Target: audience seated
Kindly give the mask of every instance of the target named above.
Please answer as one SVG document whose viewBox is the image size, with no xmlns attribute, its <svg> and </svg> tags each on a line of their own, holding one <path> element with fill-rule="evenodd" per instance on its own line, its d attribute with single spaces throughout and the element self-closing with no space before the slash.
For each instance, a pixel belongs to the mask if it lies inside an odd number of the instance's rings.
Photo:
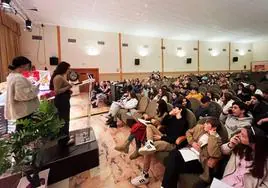
<svg viewBox="0 0 268 188">
<path fill-rule="evenodd" d="M 111 117 L 107 120 L 106 124 L 113 128 L 116 128 L 117 126 L 116 121 L 117 123 L 117 116 L 120 109 L 124 109 L 128 110 L 135 109 L 136 105 L 137 107 L 138 102 L 136 94 L 132 91 L 130 91 L 129 93 L 128 91 L 128 96 L 116 102 L 113 102 L 111 106 L 109 111 L 108 116 L 110 116 Z"/>
<path fill-rule="evenodd" d="M 136 186 L 148 183 L 149 181 L 149 171 L 152 155 L 157 151 L 170 151 L 176 147 L 176 145 L 184 145 L 183 141 L 185 137 L 185 134 L 188 128 L 188 124 L 186 118 L 186 109 L 184 108 L 178 103 L 174 108 L 169 114 L 169 115 L 164 118 L 161 124 L 165 126 L 164 129 L 165 135 L 161 132 L 155 127 L 152 125 L 147 125 L 146 130 L 147 141 L 145 146 L 139 149 L 139 153 L 144 156 L 144 167 L 141 175 L 131 180 L 131 183 Z"/>
<path fill-rule="evenodd" d="M 116 151 L 127 153 L 129 152 L 129 146 L 131 142 L 135 139 L 136 143 L 136 150 L 131 154 L 129 158 L 132 160 L 135 159 L 140 156 L 138 152 L 138 151 L 140 148 L 142 143 L 144 143 L 146 139 L 146 125 L 145 125 L 140 122 L 136 122 L 131 128 L 130 134 L 125 142 L 121 145 L 117 145 L 115 148 Z M 143 114 L 143 119 L 148 121 L 150 120 L 152 125 L 156 127 L 159 130 L 161 127 L 161 123 L 165 116 L 168 115 L 167 103 L 163 100 L 161 98 L 158 102 L 158 105 L 157 114 L 155 117 L 151 117 L 147 114 Z"/>
<path fill-rule="evenodd" d="M 267 155 L 267 135 L 261 130 L 255 127 L 251 126 L 246 127 L 242 128 L 240 133 L 238 133 L 231 138 L 229 142 L 221 146 L 222 153 L 225 154 L 230 155 L 230 158 L 225 169 L 222 181 L 229 185 L 233 187 L 258 188 L 267 187 L 268 183 L 268 175 L 267 168 L 268 170 Z"/>
<path fill-rule="evenodd" d="M 231 157 L 226 169 L 225 167 L 229 159 L 228 157 L 221 158 L 220 146 L 221 140 L 224 142 L 231 138 L 229 146 L 233 147 L 232 142 L 234 142 L 232 136 L 238 134 L 243 136 L 242 132 L 250 127 L 257 130 L 262 129 L 267 135 L 268 127 L 268 114 L 267 110 L 268 98 L 268 90 L 263 87 L 261 91 L 255 84 L 250 84 L 250 79 L 242 74 L 229 74 L 219 73 L 196 75 L 182 75 L 175 79 L 166 77 L 162 78 L 155 72 L 151 78 L 140 81 L 138 79 L 125 81 L 125 87 L 133 87 L 135 92 L 142 96 L 147 96 L 151 100 L 158 101 L 158 107 L 154 104 L 153 108 L 158 110 L 157 116 L 153 118 L 154 115 L 143 114 L 149 107 L 152 101 L 137 117 L 135 113 L 129 116 L 134 122 L 139 117 L 152 122 L 146 126 L 139 122 L 131 123 L 132 127 L 128 139 L 122 144 L 115 147 L 117 151 L 128 153 L 129 149 L 129 145 L 135 138 L 136 144 L 136 150 L 130 155 L 130 159 L 135 159 L 140 156 L 144 155 L 144 166 L 141 175 L 131 180 L 132 184 L 138 186 L 149 182 L 149 172 L 152 157 L 155 156 L 162 161 L 166 157 L 165 164 L 167 164 L 163 181 L 163 187 L 177 187 L 177 182 L 183 182 L 181 187 L 188 188 L 187 184 L 192 185 L 188 187 L 206 187 L 214 176 L 221 179 L 224 169 L 226 173 L 231 170 L 229 163 L 233 162 Z M 200 151 L 200 160 L 185 162 L 182 157 L 178 149 L 186 146 L 188 141 L 191 146 L 196 147 L 191 138 L 197 143 L 202 137 L 202 135 L 209 135 L 208 145 L 196 149 Z M 109 115 L 116 114 L 106 122 L 115 122 L 116 117 L 122 117 L 116 113 L 118 108 L 123 109 L 116 102 L 112 104 Z M 188 123 L 195 119 L 194 114 L 190 111 L 191 107 L 195 113 L 196 117 L 201 119 L 198 124 L 187 132 L 187 140 L 184 133 L 188 130 Z M 223 181 L 230 185 L 240 185 L 239 182 L 231 182 L 236 178 L 237 173 L 233 173 L 235 177 L 231 177 L 225 173 Z M 241 141 L 242 144 L 238 144 L 233 151 L 232 156 L 242 156 L 240 149 L 248 147 Z M 266 178 L 266 170 L 264 176 L 250 175 L 249 179 L 252 179 L 257 187 L 257 181 L 262 181 L 261 177 Z M 162 109 L 162 105 L 175 107 L 167 116 L 167 108 Z M 201 174 L 200 178 L 192 179 L 195 173 Z M 239 173 L 243 173 L 247 170 L 236 168 Z M 186 120 L 186 111 L 192 113 Z M 223 124 L 218 125 L 217 120 L 221 120 Z M 135 109 L 138 113 L 141 104 Z M 247 160 L 241 164 L 249 164 Z M 187 176 L 188 171 L 193 176 Z M 152 107 L 150 107 L 150 111 L 154 111 Z M 246 176 L 244 182 L 248 181 Z M 203 120 L 199 117 L 205 117 Z M 132 107 L 133 110 L 137 105 Z M 198 93 L 199 89 L 202 93 Z M 122 110 L 126 112 L 130 110 Z M 212 145 L 216 147 L 210 147 Z"/>
<path fill-rule="evenodd" d="M 192 98 L 194 98 L 200 101 L 202 97 L 203 97 L 201 93 L 198 93 L 198 88 L 192 88 L 190 92 L 186 97 L 187 99 Z"/>
<path fill-rule="evenodd" d="M 258 90 L 255 83 L 251 83 L 249 86 L 249 87 L 251 94 L 251 95 L 256 94 L 263 95 L 262 91 L 259 89 Z"/>
<path fill-rule="evenodd" d="M 247 105 L 245 103 L 237 101 L 238 102 L 233 102 L 232 107 L 232 109 L 228 110 L 229 114 L 227 115 L 226 115 L 222 113 L 220 117 L 220 120 L 224 123 L 228 133 L 228 137 L 230 138 L 234 134 L 242 128 L 247 126 L 251 126 L 251 125 L 253 118 L 251 114 L 252 113 L 249 113 L 247 109 Z"/>
<path fill-rule="evenodd" d="M 160 89 L 159 87 L 158 93 L 154 98 L 153 100 L 160 101 L 158 100 L 163 99 L 167 104 L 168 102 L 169 96 L 168 96 L 166 88 L 164 88 L 163 85 Z"/>
<path fill-rule="evenodd" d="M 202 96 L 201 103 L 201 104 L 195 113 L 196 119 L 199 120 L 199 118 L 205 117 L 208 116 L 212 116 L 214 115 L 209 113 L 213 111 L 209 111 L 209 105 L 211 101 L 211 100 L 208 96 L 204 96 L 203 98 Z"/>
<path fill-rule="evenodd" d="M 223 111 L 223 114 L 226 115 L 229 113 L 230 108 L 231 108 L 234 101 L 232 98 L 233 98 L 233 95 L 229 92 L 224 92 L 221 97 L 218 101 L 218 104 L 222 107 Z"/>
<path fill-rule="evenodd" d="M 204 124 L 197 124 L 194 128 L 190 129 L 186 132 L 186 135 L 189 146 L 187 149 L 193 149 L 196 151 L 188 150 L 198 156 L 198 159 L 191 160 L 189 161 L 185 161 L 182 154 L 181 154 L 180 150 L 176 149 L 170 152 L 168 158 L 163 180 L 162 185 L 163 188 L 177 188 L 178 177 L 182 173 L 195 173 L 200 174 L 201 181 L 197 183 L 203 185 L 211 182 L 212 173 L 211 169 L 215 167 L 217 163 L 221 156 L 221 139 L 218 133 L 218 129 L 221 127 L 219 120 L 215 118 L 208 118 Z"/>
</svg>

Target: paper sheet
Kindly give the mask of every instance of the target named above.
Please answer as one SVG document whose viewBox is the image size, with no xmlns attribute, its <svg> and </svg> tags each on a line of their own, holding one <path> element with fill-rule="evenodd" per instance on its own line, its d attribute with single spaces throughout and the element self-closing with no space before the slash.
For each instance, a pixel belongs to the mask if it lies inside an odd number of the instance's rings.
<svg viewBox="0 0 268 188">
<path fill-rule="evenodd" d="M 194 160 L 199 160 L 199 155 L 195 152 L 189 148 L 183 148 L 179 150 L 185 162 L 186 162 Z"/>
<path fill-rule="evenodd" d="M 147 121 L 143 119 L 138 118 L 138 121 L 147 126 L 147 125 L 151 123 L 150 121 Z"/>
<path fill-rule="evenodd" d="M 210 187 L 211 188 L 232 188 L 232 187 L 221 181 L 216 178 L 214 178 Z"/>
</svg>

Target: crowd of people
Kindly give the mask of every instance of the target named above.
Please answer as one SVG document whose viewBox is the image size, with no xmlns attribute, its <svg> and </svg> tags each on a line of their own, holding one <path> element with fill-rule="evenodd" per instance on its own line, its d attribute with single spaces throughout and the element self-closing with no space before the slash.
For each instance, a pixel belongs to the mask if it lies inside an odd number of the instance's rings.
<svg viewBox="0 0 268 188">
<path fill-rule="evenodd" d="M 107 118 L 106 124 L 112 128 L 117 128 L 123 113 L 128 113 L 133 119 L 130 132 L 124 143 L 116 145 L 115 150 L 121 152 L 128 153 L 130 143 L 135 140 L 136 144 L 136 149 L 130 156 L 131 161 L 143 156 L 143 167 L 141 175 L 131 180 L 132 185 L 138 186 L 149 182 L 149 172 L 152 158 L 158 152 L 170 152 L 165 161 L 165 170 L 161 187 L 166 188 L 176 188 L 178 183 L 180 174 L 186 173 L 199 174 L 199 181 L 195 183 L 194 187 L 207 187 L 215 177 L 227 185 L 238 188 L 257 188 L 268 187 L 268 166 L 267 159 L 268 151 L 267 145 L 268 123 L 268 88 L 260 88 L 247 77 L 234 77 L 229 73 L 218 73 L 198 75 L 182 75 L 177 78 L 161 77 L 157 71 L 147 79 L 142 80 L 136 79 L 123 81 L 125 92 L 119 100 L 112 102 Z M 34 85 L 22 75 L 23 71 L 31 69 L 31 61 L 24 57 L 16 57 L 8 68 L 12 71 L 7 78 L 7 93 L 5 109 L 6 118 L 16 120 L 30 118 L 39 105 L 38 94 L 38 85 Z M 63 145 L 73 144 L 73 139 L 69 135 L 70 100 L 72 85 L 65 79 L 70 66 L 67 62 L 61 62 L 56 68 L 51 78 L 50 87 L 55 93 L 55 105 L 61 118 L 66 122 L 61 131 L 61 138 L 59 143 Z M 95 108 L 102 101 L 108 101 L 111 94 L 111 87 L 113 83 L 108 81 L 94 84 L 92 103 Z M 156 102 L 155 116 L 136 110 L 143 96 L 151 103 Z M 189 159 L 184 157 L 187 149 L 195 154 L 196 158 Z M 191 118 L 198 119 L 195 126 L 190 125 L 189 113 L 195 114 Z M 134 117 L 137 112 L 141 114 L 142 122 Z M 225 130 L 227 138 L 223 138 L 222 131 Z M 15 129 L 20 130 L 19 123 Z"/>
<path fill-rule="evenodd" d="M 134 139 L 136 142 L 136 149 L 130 156 L 131 161 L 143 155 L 144 164 L 141 175 L 131 180 L 132 185 L 138 186 L 149 182 L 149 171 L 152 158 L 156 152 L 169 152 L 165 165 L 166 167 L 162 183 L 162 187 L 167 188 L 176 188 L 179 180 L 179 174 L 186 173 L 200 174 L 200 181 L 195 183 L 194 187 L 205 187 L 209 185 L 214 177 L 220 179 L 225 183 L 233 187 L 268 187 L 267 160 L 268 149 L 264 146 L 267 144 L 268 122 L 268 89 L 258 89 L 256 84 L 249 80 L 236 78 L 232 79 L 230 73 L 220 74 L 207 74 L 199 76 L 195 75 L 184 75 L 174 79 L 157 76 L 157 80 L 153 76 L 144 80 L 125 80 L 125 93 L 119 101 L 114 101 L 111 106 L 106 124 L 113 128 L 117 127 L 120 120 L 120 109 L 127 109 L 128 112 L 134 111 L 133 117 L 138 105 L 138 96 L 146 97 L 151 101 L 157 101 L 156 117 L 151 117 L 144 112 L 141 117 L 146 120 L 146 124 L 139 121 L 133 122 L 129 135 L 125 142 L 116 146 L 114 149 L 120 152 L 128 153 L 130 144 Z M 189 161 L 183 157 L 181 150 L 187 148 L 193 148 L 197 153 L 198 158 Z M 193 111 L 198 122 L 194 127 L 189 127 L 189 123 L 187 117 L 187 110 Z M 225 130 L 228 137 L 224 139 L 220 133 L 221 128 Z M 170 105 L 174 108 L 168 111 L 168 105 Z M 127 105 L 128 101 L 132 105 Z"/>
</svg>

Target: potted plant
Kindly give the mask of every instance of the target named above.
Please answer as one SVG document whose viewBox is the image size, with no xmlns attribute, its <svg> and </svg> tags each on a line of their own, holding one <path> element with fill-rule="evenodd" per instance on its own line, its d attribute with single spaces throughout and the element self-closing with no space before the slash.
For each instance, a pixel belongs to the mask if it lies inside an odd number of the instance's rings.
<svg viewBox="0 0 268 188">
<path fill-rule="evenodd" d="M 45 150 L 49 146 L 51 142 L 56 141 L 59 135 L 60 131 L 64 124 L 64 121 L 59 118 L 57 114 L 57 110 L 53 104 L 45 100 L 40 103 L 38 110 L 34 112 L 31 119 L 26 119 L 15 122 L 23 126 L 21 130 L 11 134 L 9 138 L 0 142 L 0 162 L 1 166 L 0 170 L 0 174 L 4 172 L 12 166 L 12 171 L 15 172 L 21 171 L 22 172 L 26 172 L 26 169 L 30 168 L 33 172 L 34 176 L 32 177 L 28 174 L 26 174 L 28 180 L 31 182 L 32 186 L 36 187 L 40 186 L 38 174 L 42 166 L 42 154 Z M 13 165 L 11 162 L 12 157 L 14 160 Z"/>
</svg>

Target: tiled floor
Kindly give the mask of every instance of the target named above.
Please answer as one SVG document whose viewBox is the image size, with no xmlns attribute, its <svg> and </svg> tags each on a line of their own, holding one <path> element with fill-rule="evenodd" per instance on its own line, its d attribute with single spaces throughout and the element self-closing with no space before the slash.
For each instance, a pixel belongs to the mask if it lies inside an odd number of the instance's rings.
<svg viewBox="0 0 268 188">
<path fill-rule="evenodd" d="M 143 158 L 141 157 L 136 160 L 132 161 L 128 158 L 132 151 L 134 151 L 135 143 L 132 144 L 130 148 L 130 154 L 123 154 L 118 152 L 113 149 L 116 143 L 122 143 L 127 137 L 129 133 L 129 128 L 125 127 L 114 129 L 108 128 L 105 124 L 106 118 L 102 115 L 96 115 L 89 118 L 84 118 L 72 120 L 70 126 L 70 130 L 74 130 L 86 127 L 90 125 L 93 129 L 95 133 L 99 145 L 100 161 L 100 166 L 98 167 L 82 173 L 70 178 L 69 185 L 70 188 L 130 188 L 134 187 L 129 183 L 130 179 L 140 174 L 142 167 Z M 162 164 L 154 160 L 152 163 L 150 172 L 151 180 L 149 184 L 144 186 L 139 186 L 145 188 L 156 188 L 160 187 L 160 182 L 163 175 L 164 170 Z M 78 97 L 77 102 L 75 98 L 72 99 L 72 103 L 78 103 L 82 104 L 85 103 L 82 99 Z M 77 116 L 85 114 L 84 109 L 80 108 L 79 114 L 77 111 L 78 107 L 75 112 Z"/>
</svg>

